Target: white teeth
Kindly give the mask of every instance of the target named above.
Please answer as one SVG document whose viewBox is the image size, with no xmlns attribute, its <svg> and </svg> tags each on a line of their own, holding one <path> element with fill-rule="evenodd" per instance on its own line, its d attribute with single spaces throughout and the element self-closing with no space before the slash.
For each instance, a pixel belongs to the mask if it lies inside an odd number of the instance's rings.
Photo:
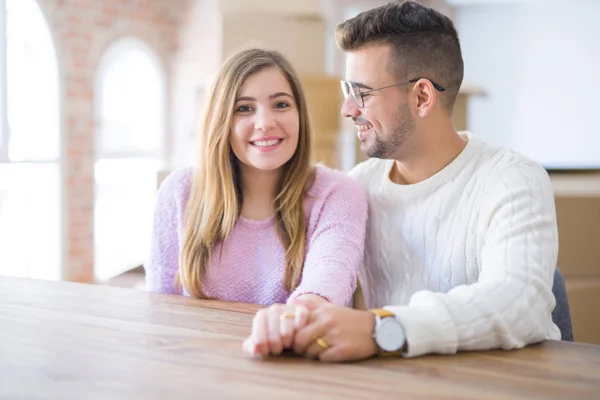
<svg viewBox="0 0 600 400">
<path fill-rule="evenodd" d="M 257 141 L 252 142 L 255 146 L 264 147 L 272 146 L 277 144 L 282 140 L 280 139 L 273 139 L 275 140 Z"/>
<path fill-rule="evenodd" d="M 361 132 L 363 132 L 369 130 L 372 126 L 369 124 L 365 125 L 357 125 L 357 129 Z"/>
</svg>

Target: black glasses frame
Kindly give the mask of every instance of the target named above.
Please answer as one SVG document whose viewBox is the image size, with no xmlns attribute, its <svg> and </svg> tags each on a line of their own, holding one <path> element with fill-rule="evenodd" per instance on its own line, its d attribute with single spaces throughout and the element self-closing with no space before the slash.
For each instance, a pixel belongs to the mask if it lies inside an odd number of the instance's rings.
<svg viewBox="0 0 600 400">
<path fill-rule="evenodd" d="M 440 85 L 430 79 L 422 77 L 418 77 L 420 78 L 415 78 L 379 88 L 371 89 L 364 91 L 360 91 L 360 89 L 356 83 L 347 81 L 340 81 L 345 99 L 351 94 L 355 103 L 357 107 L 362 108 L 364 107 L 364 100 L 363 95 L 382 90 L 384 89 L 409 83 L 415 83 L 421 79 L 426 79 L 431 82 L 435 89 L 443 93 L 446 89 Z"/>
</svg>

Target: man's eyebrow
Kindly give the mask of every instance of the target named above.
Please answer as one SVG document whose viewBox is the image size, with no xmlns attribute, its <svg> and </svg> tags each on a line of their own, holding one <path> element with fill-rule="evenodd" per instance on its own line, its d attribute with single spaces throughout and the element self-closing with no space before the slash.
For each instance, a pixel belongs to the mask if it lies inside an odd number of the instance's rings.
<svg viewBox="0 0 600 400">
<path fill-rule="evenodd" d="M 278 92 L 269 96 L 269 99 L 273 99 L 279 97 L 288 97 L 293 100 L 293 96 L 288 93 L 284 92 Z M 253 97 L 245 96 L 241 97 L 237 97 L 236 102 L 243 101 L 257 101 L 257 99 Z"/>
<path fill-rule="evenodd" d="M 369 90 L 373 89 L 373 88 L 369 86 L 359 82 L 350 82 L 356 85 L 358 87 L 362 89 Z"/>
</svg>

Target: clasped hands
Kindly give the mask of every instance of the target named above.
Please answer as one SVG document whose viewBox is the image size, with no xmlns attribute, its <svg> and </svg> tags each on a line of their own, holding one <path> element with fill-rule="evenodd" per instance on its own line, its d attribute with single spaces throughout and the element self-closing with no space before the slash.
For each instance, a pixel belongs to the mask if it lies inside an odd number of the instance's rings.
<svg viewBox="0 0 600 400">
<path fill-rule="evenodd" d="M 338 306 L 322 302 L 301 301 L 290 305 L 277 304 L 258 311 L 253 320 L 252 333 L 244 342 L 243 347 L 244 352 L 254 357 L 279 356 L 286 349 L 291 349 L 296 354 L 327 362 L 355 361 L 371 357 L 377 353 L 377 347 L 372 336 L 375 323 L 375 317 L 371 312 Z"/>
</svg>

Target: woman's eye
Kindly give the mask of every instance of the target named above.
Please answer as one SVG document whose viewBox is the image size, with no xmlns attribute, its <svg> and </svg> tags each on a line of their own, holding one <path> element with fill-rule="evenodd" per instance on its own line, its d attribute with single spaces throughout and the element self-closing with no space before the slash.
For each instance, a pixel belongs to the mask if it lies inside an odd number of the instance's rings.
<svg viewBox="0 0 600 400">
<path fill-rule="evenodd" d="M 284 109 L 284 108 L 288 108 L 289 106 L 289 104 L 285 102 L 279 102 L 275 104 L 275 108 Z"/>
<path fill-rule="evenodd" d="M 250 106 L 246 105 L 241 105 L 243 106 L 240 106 L 234 111 L 238 112 L 240 112 L 245 113 L 243 112 L 248 112 L 252 111 L 252 108 Z"/>
</svg>

